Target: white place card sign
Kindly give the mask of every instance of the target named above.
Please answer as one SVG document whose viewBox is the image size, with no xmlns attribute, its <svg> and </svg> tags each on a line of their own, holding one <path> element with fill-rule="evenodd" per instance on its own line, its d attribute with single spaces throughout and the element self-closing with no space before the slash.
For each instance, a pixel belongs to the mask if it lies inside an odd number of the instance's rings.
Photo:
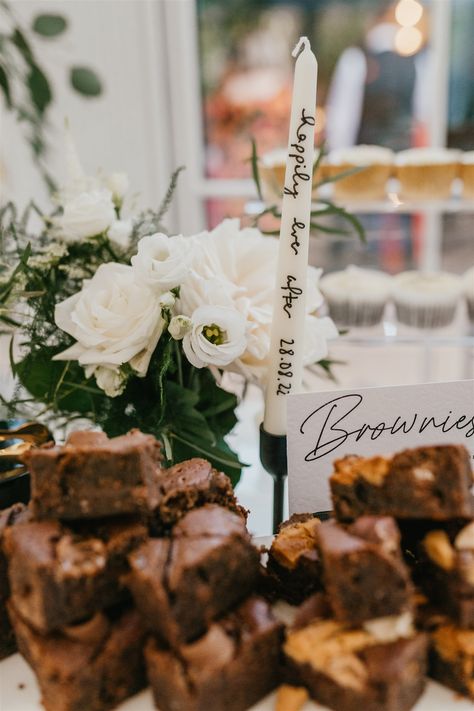
<svg viewBox="0 0 474 711">
<path fill-rule="evenodd" d="M 349 454 L 364 456 L 393 453 L 404 448 L 435 444 L 462 443 L 468 448 L 474 459 L 474 380 L 466 380 L 410 386 L 377 387 L 291 395 L 288 399 L 288 428 L 287 432 L 289 503 L 290 513 L 329 510 L 331 506 L 328 480 L 334 460 Z"/>
</svg>

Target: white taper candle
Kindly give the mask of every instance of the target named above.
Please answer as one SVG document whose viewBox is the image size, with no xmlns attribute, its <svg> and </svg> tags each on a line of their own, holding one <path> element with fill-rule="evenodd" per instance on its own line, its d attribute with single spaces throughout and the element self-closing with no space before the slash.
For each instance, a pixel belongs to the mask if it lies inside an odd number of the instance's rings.
<svg viewBox="0 0 474 711">
<path fill-rule="evenodd" d="M 263 430 L 275 435 L 286 435 L 286 395 L 299 391 L 302 382 L 306 297 L 306 290 L 314 151 L 314 135 L 317 80 L 317 62 L 306 37 L 301 37 L 292 54 L 296 56 L 287 159 L 283 197 L 278 259 L 271 335 L 270 360 L 265 405 Z"/>
</svg>

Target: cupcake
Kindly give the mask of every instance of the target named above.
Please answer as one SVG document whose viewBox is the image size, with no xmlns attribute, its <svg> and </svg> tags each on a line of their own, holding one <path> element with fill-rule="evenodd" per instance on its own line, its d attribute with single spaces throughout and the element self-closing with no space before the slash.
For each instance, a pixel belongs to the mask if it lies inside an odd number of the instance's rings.
<svg viewBox="0 0 474 711">
<path fill-rule="evenodd" d="M 330 315 L 338 326 L 357 326 L 361 327 L 377 325 L 382 319 L 385 306 L 391 290 L 391 277 L 380 271 L 369 269 L 364 269 L 354 266 L 350 266 L 343 271 L 336 272 L 323 276 L 318 284 L 327 302 Z"/>
<path fill-rule="evenodd" d="M 463 182 L 463 196 L 470 199 L 474 199 L 474 151 L 469 151 L 462 155 L 460 167 L 460 176 Z"/>
<path fill-rule="evenodd" d="M 474 265 L 463 275 L 463 292 L 466 299 L 469 319 L 474 324 Z"/>
<path fill-rule="evenodd" d="M 393 279 L 392 295 L 395 305 L 398 322 L 417 328 L 437 328 L 449 325 L 454 319 L 457 303 L 462 291 L 462 279 L 458 276 L 444 272 L 432 273 L 412 270 L 398 274 Z"/>
<path fill-rule="evenodd" d="M 333 177 L 340 173 L 356 168 L 364 169 L 334 182 L 334 193 L 336 197 L 346 199 L 377 199 L 385 197 L 385 186 L 392 173 L 393 168 L 394 154 L 390 149 L 371 145 L 360 145 L 331 151 L 327 160 L 327 171 L 328 177 Z"/>
<path fill-rule="evenodd" d="M 396 175 L 400 182 L 400 195 L 405 198 L 412 199 L 441 199 L 450 198 L 453 180 L 457 177 L 459 170 L 460 152 L 454 149 L 430 148 L 414 148 L 399 152 L 395 157 Z"/>
<path fill-rule="evenodd" d="M 288 148 L 278 148 L 263 155 L 260 161 L 259 172 L 261 179 L 262 187 L 262 191 L 265 202 L 269 203 L 273 203 L 281 201 L 284 185 L 285 177 L 286 163 L 288 152 Z M 315 185 L 323 179 L 324 169 L 321 161 L 316 172 L 313 176 L 313 184 Z M 314 163 L 319 155 L 319 150 L 315 149 Z"/>
</svg>

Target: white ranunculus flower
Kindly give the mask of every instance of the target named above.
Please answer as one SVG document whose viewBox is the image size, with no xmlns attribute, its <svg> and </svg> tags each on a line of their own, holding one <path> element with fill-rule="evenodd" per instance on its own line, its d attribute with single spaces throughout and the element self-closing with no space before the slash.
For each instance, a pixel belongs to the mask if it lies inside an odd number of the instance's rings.
<svg viewBox="0 0 474 711">
<path fill-rule="evenodd" d="M 210 232 L 204 232 L 190 238 L 193 243 L 193 261 L 186 277 L 181 285 L 178 306 L 180 314 L 190 317 L 201 304 L 222 306 L 239 311 L 245 319 L 247 346 L 241 356 L 233 362 L 231 367 L 251 379 L 263 382 L 268 372 L 270 341 L 276 268 L 278 255 L 278 239 L 262 235 L 257 228 L 240 228 L 239 219 L 227 219 Z M 307 280 L 306 307 L 307 315 L 305 349 L 305 363 L 311 363 L 327 354 L 326 338 L 336 336 L 337 332 L 331 321 L 318 319 L 314 314 L 324 300 L 316 285 L 322 270 L 309 267 Z"/>
<path fill-rule="evenodd" d="M 185 238 L 181 235 L 169 237 L 161 233 L 157 233 L 143 237 L 138 244 L 138 253 L 130 260 L 139 281 L 159 290 L 168 290 L 180 285 L 187 274 L 192 257 L 192 250 L 193 244 L 190 239 Z"/>
<path fill-rule="evenodd" d="M 115 172 L 105 176 L 103 179 L 104 186 L 111 191 L 113 201 L 117 206 L 121 206 L 124 198 L 129 188 L 129 180 L 127 174 L 124 172 Z"/>
<path fill-rule="evenodd" d="M 105 393 L 109 397 L 115 397 L 122 394 L 126 386 L 126 379 L 120 369 L 121 368 L 112 368 L 101 366 L 86 366 L 85 371 L 87 377 L 94 375 L 97 384 Z"/>
<path fill-rule="evenodd" d="M 186 334 L 191 330 L 192 326 L 192 321 L 189 317 L 181 315 L 177 315 L 172 318 L 167 329 L 174 340 L 182 340 Z"/>
<path fill-rule="evenodd" d="M 110 191 L 103 189 L 80 193 L 63 205 L 63 214 L 52 221 L 57 229 L 57 236 L 68 242 L 75 241 L 98 235 L 106 231 L 116 219 L 115 210 Z"/>
<path fill-rule="evenodd" d="M 124 249 L 128 247 L 133 226 L 132 219 L 121 219 L 114 221 L 108 230 L 107 234 L 110 239 L 120 247 Z"/>
<path fill-rule="evenodd" d="M 55 312 L 55 321 L 58 326 L 78 341 L 65 351 L 55 356 L 54 360 L 77 360 L 82 365 L 104 366 L 112 369 L 128 362 L 139 376 L 146 375 L 150 359 L 165 325 L 161 313 L 161 308 L 158 301 L 148 287 L 137 282 L 132 267 L 115 263 L 107 263 L 100 266 L 91 280 L 84 281 L 82 290 L 57 305 Z"/>
<path fill-rule="evenodd" d="M 184 335 L 183 342 L 183 349 L 186 356 L 192 365 L 199 368 L 209 365 L 213 365 L 222 368 L 229 365 L 245 351 L 246 346 L 245 327 L 246 329 L 245 319 L 237 310 L 218 306 L 200 306 L 193 313 L 191 319 L 192 323 L 191 330 Z"/>
</svg>

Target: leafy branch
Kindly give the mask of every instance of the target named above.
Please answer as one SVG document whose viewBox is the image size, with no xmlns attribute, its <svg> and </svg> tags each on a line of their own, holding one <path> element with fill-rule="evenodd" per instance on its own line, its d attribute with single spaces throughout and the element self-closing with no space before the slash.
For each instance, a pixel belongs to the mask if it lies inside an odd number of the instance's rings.
<svg viewBox="0 0 474 711">
<path fill-rule="evenodd" d="M 55 184 L 46 167 L 45 159 L 48 149 L 47 130 L 48 126 L 47 115 L 54 98 L 54 92 L 48 75 L 38 58 L 33 39 L 37 37 L 45 41 L 53 41 L 67 30 L 68 26 L 66 18 L 58 14 L 39 14 L 34 17 L 30 28 L 23 26 L 15 15 L 11 4 L 1 0 L 0 5 L 0 23 L 4 29 L 0 32 L 0 92 L 3 96 L 6 109 L 14 114 L 18 122 L 24 126 L 27 141 L 32 152 L 34 160 L 40 173 L 51 191 L 55 190 Z M 86 97 L 99 96 L 102 91 L 102 84 L 96 73 L 88 67 L 74 66 L 69 69 L 69 83 L 72 89 Z"/>
<path fill-rule="evenodd" d="M 310 213 L 310 228 L 315 232 L 344 236 L 351 236 L 355 233 L 362 242 L 366 242 L 365 231 L 359 219 L 344 208 L 335 204 L 332 200 L 319 198 Z M 262 201 L 261 179 L 259 167 L 260 160 L 258 156 L 255 139 L 251 139 L 252 150 L 250 159 L 252 174 L 260 201 Z M 278 220 L 281 220 L 281 208 L 277 203 L 264 207 L 254 218 L 253 223 L 258 228 L 263 217 L 269 214 Z M 315 187 L 338 181 L 364 169 L 357 167 L 323 179 L 315 183 Z M 321 218 L 329 218 L 334 216 L 347 225 L 344 227 L 334 226 L 321 222 Z M 316 174 L 325 154 L 324 146 L 322 146 L 317 159 L 313 167 L 313 175 Z M 263 233 L 269 235 L 279 235 L 279 229 L 267 230 L 261 229 Z"/>
</svg>

